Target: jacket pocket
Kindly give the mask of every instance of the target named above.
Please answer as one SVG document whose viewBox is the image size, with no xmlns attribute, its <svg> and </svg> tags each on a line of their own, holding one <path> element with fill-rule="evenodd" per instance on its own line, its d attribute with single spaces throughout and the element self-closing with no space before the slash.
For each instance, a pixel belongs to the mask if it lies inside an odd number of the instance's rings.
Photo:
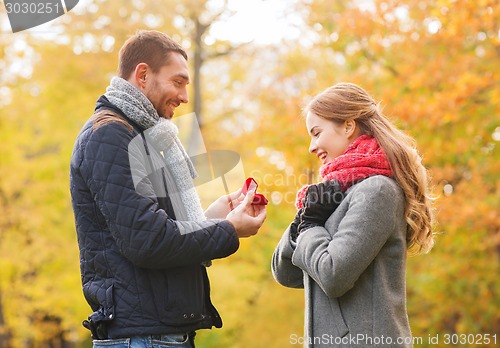
<svg viewBox="0 0 500 348">
<path fill-rule="evenodd" d="M 344 337 L 349 333 L 349 329 L 345 321 L 338 298 L 329 298 L 330 305 L 332 317 L 335 324 L 332 330 L 334 330 L 333 335 L 336 337 Z"/>
<path fill-rule="evenodd" d="M 181 267 L 169 270 L 168 277 L 167 304 L 166 309 L 176 318 L 177 324 L 181 323 L 186 324 L 197 322 L 205 318 L 205 295 L 204 284 L 201 266 L 196 265 Z"/>
</svg>

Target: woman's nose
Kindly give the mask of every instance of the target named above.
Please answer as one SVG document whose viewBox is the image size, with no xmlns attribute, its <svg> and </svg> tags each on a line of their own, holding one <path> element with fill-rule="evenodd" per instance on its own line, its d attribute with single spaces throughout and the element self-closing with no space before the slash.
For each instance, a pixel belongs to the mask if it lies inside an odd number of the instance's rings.
<svg viewBox="0 0 500 348">
<path fill-rule="evenodd" d="M 311 139 L 310 145 L 309 147 L 309 151 L 312 155 L 313 154 L 317 151 L 317 147 L 316 143 L 314 139 Z"/>
</svg>

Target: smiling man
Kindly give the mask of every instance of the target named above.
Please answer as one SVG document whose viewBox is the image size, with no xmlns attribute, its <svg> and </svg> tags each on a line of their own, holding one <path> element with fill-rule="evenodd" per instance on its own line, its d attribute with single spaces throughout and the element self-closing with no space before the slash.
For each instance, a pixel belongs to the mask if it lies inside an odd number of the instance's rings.
<svg viewBox="0 0 500 348">
<path fill-rule="evenodd" d="M 160 117 L 172 119 L 175 108 L 182 103 L 188 103 L 187 86 L 190 81 L 186 53 L 177 43 L 167 38 L 160 32 L 153 31 L 140 33 L 137 38 L 133 38 L 127 41 L 120 51 L 120 60 L 117 74 L 121 78 L 126 80 L 144 94 L 152 104 Z"/>
<path fill-rule="evenodd" d="M 70 184 L 80 255 L 83 291 L 86 299 L 93 311 L 83 325 L 92 332 L 95 348 L 100 347 L 194 347 L 195 330 L 222 326 L 222 321 L 210 299 L 210 287 L 206 269 L 211 260 L 229 256 L 238 249 L 240 238 L 256 234 L 266 218 L 265 206 L 251 205 L 255 192 L 244 195 L 239 191 L 220 197 L 204 213 L 193 183 L 196 173 L 191 162 L 177 136 L 178 131 L 171 121 L 177 106 L 188 102 L 187 87 L 190 81 L 185 50 L 165 34 L 155 31 L 141 31 L 129 39 L 120 50 L 118 72 L 97 102 L 94 114 L 84 126 L 77 138 L 71 159 Z"/>
</svg>

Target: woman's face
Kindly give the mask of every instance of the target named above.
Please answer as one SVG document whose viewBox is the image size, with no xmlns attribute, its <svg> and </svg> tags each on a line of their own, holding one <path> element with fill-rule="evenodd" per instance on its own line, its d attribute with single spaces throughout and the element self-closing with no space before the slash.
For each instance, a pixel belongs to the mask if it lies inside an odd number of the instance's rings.
<svg viewBox="0 0 500 348">
<path fill-rule="evenodd" d="M 337 157 L 344 153 L 347 148 L 354 139 L 353 134 L 355 130 L 355 121 L 347 121 L 341 124 L 319 117 L 311 112 L 306 115 L 306 126 L 311 138 L 309 152 L 315 155 L 325 164 L 330 162 Z"/>
</svg>

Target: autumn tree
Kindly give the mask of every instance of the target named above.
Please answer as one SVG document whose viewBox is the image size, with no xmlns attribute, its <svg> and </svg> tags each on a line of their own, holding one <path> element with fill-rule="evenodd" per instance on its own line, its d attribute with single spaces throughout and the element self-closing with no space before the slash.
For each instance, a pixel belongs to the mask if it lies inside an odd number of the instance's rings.
<svg viewBox="0 0 500 348">
<path fill-rule="evenodd" d="M 451 333 L 500 333 L 498 281 L 500 250 L 498 206 L 500 75 L 499 5 L 496 1 L 407 0 L 339 1 L 320 0 L 291 2 L 286 14 L 295 25 L 280 42 L 266 44 L 219 41 L 212 31 L 215 21 L 224 21 L 234 14 L 227 1 L 202 0 L 164 1 L 93 1 L 80 6 L 52 23 L 47 37 L 36 32 L 2 33 L 0 57 L 0 261 L 0 347 L 89 346 L 88 332 L 79 325 L 90 312 L 81 292 L 78 252 L 68 189 L 68 166 L 74 139 L 115 72 L 118 48 L 136 29 L 155 29 L 167 32 L 189 51 L 192 76 L 191 102 L 178 110 L 179 115 L 193 111 L 200 117 L 206 146 L 238 152 L 246 173 L 259 181 L 259 190 L 269 198 L 268 219 L 257 237 L 242 242 L 239 252 L 228 259 L 216 261 L 210 269 L 213 298 L 224 319 L 224 329 L 200 332 L 197 338 L 202 347 L 282 347 L 290 345 L 290 334 L 303 335 L 303 291 L 286 289 L 275 283 L 270 272 L 270 257 L 280 236 L 295 214 L 293 203 L 298 187 L 318 180 L 318 161 L 307 153 L 308 139 L 300 109 L 312 95 L 339 81 L 354 81 L 369 91 L 381 102 L 388 117 L 417 140 L 417 144 L 430 171 L 436 199 L 436 246 L 429 254 L 408 259 L 408 308 L 414 336 Z"/>
<path fill-rule="evenodd" d="M 73 142 L 81 126 L 92 113 L 95 100 L 102 93 L 115 72 L 118 47 L 138 29 L 154 29 L 164 31 L 185 46 L 188 52 L 194 52 L 194 74 L 193 85 L 197 115 L 201 116 L 201 83 L 200 72 L 205 61 L 226 55 L 234 49 L 230 44 L 212 39 L 209 46 L 204 43 L 211 24 L 220 16 L 230 16 L 231 12 L 226 11 L 226 2 L 208 8 L 206 1 L 165 2 L 141 1 L 94 1 L 72 11 L 47 27 L 48 36 L 35 30 L 14 34 L 3 34 L 1 64 L 5 69 L 2 73 L 0 133 L 2 137 L 0 167 L 0 202 L 3 213 L 0 219 L 0 340 L 2 347 L 45 346 L 62 347 L 80 344 L 89 333 L 79 325 L 89 311 L 81 292 L 78 265 L 78 253 L 68 190 L 68 170 Z"/>
<path fill-rule="evenodd" d="M 436 247 L 430 254 L 409 259 L 408 278 L 408 308 L 414 336 L 426 337 L 430 334 L 494 334 L 500 331 L 498 282 L 500 221 L 498 217 L 499 163 L 498 159 L 500 74 L 496 66 L 500 63 L 499 26 L 500 5 L 494 1 L 473 2 L 469 1 L 316 1 L 304 3 L 303 12 L 307 13 L 311 39 L 292 55 L 288 54 L 274 71 L 271 87 L 262 92 L 272 100 L 267 105 L 272 110 L 271 102 L 281 107 L 292 104 L 290 110 L 275 113 L 261 128 L 275 130 L 273 148 L 279 148 L 295 173 L 316 172 L 316 166 L 307 161 L 307 138 L 305 129 L 281 127 L 275 125 L 298 124 L 287 116 L 307 101 L 307 95 L 313 95 L 336 82 L 347 81 L 358 83 L 380 100 L 387 116 L 416 139 L 426 165 L 430 170 L 436 203 Z M 290 90 L 295 83 L 301 91 L 291 95 L 283 92 Z M 266 143 L 273 142 L 273 136 L 263 137 Z M 301 147 L 303 156 L 296 156 Z"/>
</svg>

